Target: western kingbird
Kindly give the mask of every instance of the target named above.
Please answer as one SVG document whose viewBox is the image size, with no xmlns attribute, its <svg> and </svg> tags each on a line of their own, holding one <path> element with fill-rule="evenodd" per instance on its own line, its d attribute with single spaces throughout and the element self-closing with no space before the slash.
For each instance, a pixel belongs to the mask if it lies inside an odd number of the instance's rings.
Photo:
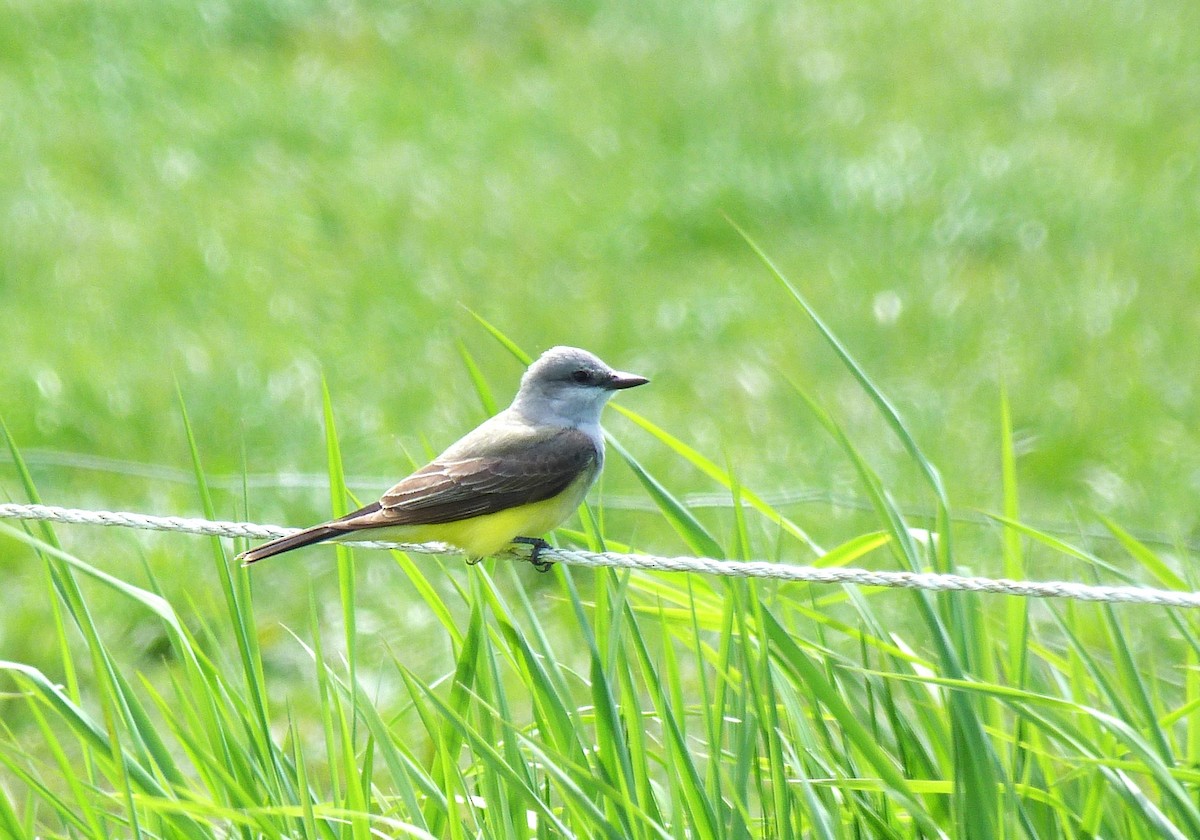
<svg viewBox="0 0 1200 840">
<path fill-rule="evenodd" d="M 531 563 L 544 572 L 551 564 L 538 562 L 538 553 L 549 545 L 539 537 L 557 526 L 578 508 L 600 471 L 604 458 L 604 441 L 599 422 L 602 409 L 614 392 L 648 383 L 645 377 L 613 370 L 596 356 L 581 349 L 559 346 L 548 350 L 525 371 L 513 403 L 456 442 L 429 464 L 396 484 L 378 501 L 345 516 L 238 554 L 245 565 L 306 545 L 337 539 L 387 539 L 405 542 L 445 542 L 466 551 L 471 562 L 495 553 L 514 541 L 532 545 Z"/>
</svg>

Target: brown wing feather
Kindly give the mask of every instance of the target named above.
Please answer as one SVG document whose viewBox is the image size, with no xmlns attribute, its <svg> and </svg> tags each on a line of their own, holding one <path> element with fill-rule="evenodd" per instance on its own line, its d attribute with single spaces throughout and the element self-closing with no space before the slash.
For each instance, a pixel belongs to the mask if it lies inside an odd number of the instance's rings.
<svg viewBox="0 0 1200 840">
<path fill-rule="evenodd" d="M 586 470 L 596 468 L 600 455 L 588 434 L 575 429 L 564 429 L 531 445 L 525 443 L 507 452 L 456 459 L 440 458 L 402 481 L 388 491 L 376 505 L 371 505 L 332 524 L 349 530 L 400 525 L 445 523 L 498 512 L 513 507 L 545 500 L 561 493 Z"/>
<path fill-rule="evenodd" d="M 489 455 L 454 458 L 442 457 L 398 483 L 379 500 L 334 521 L 267 543 L 238 556 L 247 564 L 296 548 L 356 531 L 392 526 L 445 523 L 492 513 L 554 497 L 563 491 L 584 472 L 598 470 L 602 456 L 590 436 L 575 429 L 565 429 L 531 443 L 527 440 L 513 441 L 509 447 Z"/>
</svg>

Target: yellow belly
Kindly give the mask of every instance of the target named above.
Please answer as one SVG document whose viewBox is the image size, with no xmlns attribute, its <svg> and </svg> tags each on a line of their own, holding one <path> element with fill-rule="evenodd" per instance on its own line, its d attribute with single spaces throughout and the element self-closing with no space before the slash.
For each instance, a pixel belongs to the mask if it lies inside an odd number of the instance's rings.
<svg viewBox="0 0 1200 840">
<path fill-rule="evenodd" d="M 494 513 L 446 523 L 411 525 L 364 530 L 345 535 L 344 539 L 377 539 L 410 542 L 445 542 L 463 550 L 472 558 L 480 558 L 495 554 L 510 545 L 514 537 L 521 536 L 537 537 L 549 532 L 570 516 L 580 505 L 590 484 L 591 475 L 586 473 L 558 496 L 538 502 L 508 509 Z"/>
</svg>

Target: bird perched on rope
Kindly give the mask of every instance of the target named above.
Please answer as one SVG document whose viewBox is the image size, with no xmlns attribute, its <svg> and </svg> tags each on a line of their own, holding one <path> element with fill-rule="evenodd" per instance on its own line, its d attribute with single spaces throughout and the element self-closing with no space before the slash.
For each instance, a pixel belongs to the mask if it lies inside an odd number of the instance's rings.
<svg viewBox="0 0 1200 840">
<path fill-rule="evenodd" d="M 237 557 L 246 565 L 300 547 L 334 539 L 378 539 L 408 542 L 444 542 L 464 550 L 472 562 L 495 553 L 514 542 L 534 546 L 530 561 L 543 572 L 551 565 L 538 560 L 539 551 L 550 546 L 540 536 L 553 529 L 577 509 L 602 468 L 605 450 L 599 415 L 614 392 L 648 383 L 646 377 L 614 370 L 596 356 L 578 348 L 558 346 L 547 351 L 526 370 L 512 404 L 458 440 L 432 462 L 396 484 L 377 501 L 347 515 L 245 551 Z"/>
</svg>

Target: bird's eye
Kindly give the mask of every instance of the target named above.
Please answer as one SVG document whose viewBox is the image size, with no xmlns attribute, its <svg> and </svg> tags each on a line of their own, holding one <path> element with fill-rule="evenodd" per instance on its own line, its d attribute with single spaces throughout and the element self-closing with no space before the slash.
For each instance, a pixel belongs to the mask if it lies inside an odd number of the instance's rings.
<svg viewBox="0 0 1200 840">
<path fill-rule="evenodd" d="M 584 369 L 577 369 L 570 375 L 573 381 L 580 384 L 585 384 L 591 382 L 592 376 L 590 372 Z"/>
</svg>

